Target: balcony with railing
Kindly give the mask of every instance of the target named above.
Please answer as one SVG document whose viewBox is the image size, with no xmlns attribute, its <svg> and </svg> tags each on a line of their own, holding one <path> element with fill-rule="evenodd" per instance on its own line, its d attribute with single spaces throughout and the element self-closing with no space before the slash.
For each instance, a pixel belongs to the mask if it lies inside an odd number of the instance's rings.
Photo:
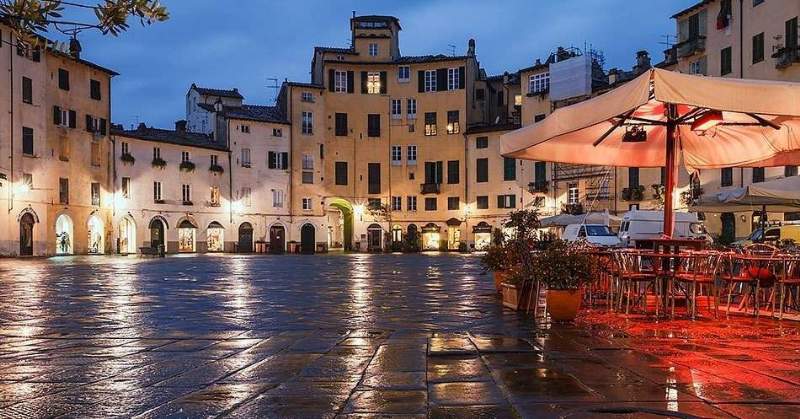
<svg viewBox="0 0 800 419">
<path fill-rule="evenodd" d="M 554 166 L 554 170 L 553 181 L 560 181 L 596 177 L 603 177 L 610 171 L 609 167 L 603 166 L 597 166 L 576 164 L 556 163 Z"/>
<path fill-rule="evenodd" d="M 698 35 L 687 39 L 675 45 L 677 52 L 678 57 L 683 58 L 688 57 L 701 52 L 705 51 L 706 45 L 706 37 L 702 35 Z"/>
<path fill-rule="evenodd" d="M 800 63 L 800 47 L 796 46 L 791 47 L 783 47 L 777 48 L 773 54 L 772 53 L 772 58 L 776 59 L 775 67 L 778 69 L 784 69 L 789 67 L 797 63 Z"/>
<path fill-rule="evenodd" d="M 421 193 L 424 194 L 439 194 L 441 190 L 441 184 L 439 183 L 425 183 L 421 184 Z"/>
</svg>

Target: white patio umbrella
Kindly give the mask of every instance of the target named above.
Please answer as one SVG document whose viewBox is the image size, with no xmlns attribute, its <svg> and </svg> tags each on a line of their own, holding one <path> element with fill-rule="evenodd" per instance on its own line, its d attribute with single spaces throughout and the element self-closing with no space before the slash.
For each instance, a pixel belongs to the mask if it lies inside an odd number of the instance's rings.
<svg viewBox="0 0 800 419">
<path fill-rule="evenodd" d="M 698 211 L 717 212 L 747 212 L 756 210 L 785 212 L 800 211 L 800 175 L 756 183 L 742 187 L 726 189 L 719 192 L 701 197 L 692 208 Z"/>
<path fill-rule="evenodd" d="M 583 102 L 559 109 L 540 122 L 503 135 L 501 139 L 501 152 L 504 156 L 532 160 L 579 164 L 631 167 L 666 167 L 664 232 L 673 232 L 673 194 L 675 185 L 677 162 L 680 157 L 689 171 L 730 167 L 750 167 L 800 165 L 800 84 L 795 83 L 696 76 L 656 69 L 651 69 L 637 78 L 609 92 Z"/>
</svg>

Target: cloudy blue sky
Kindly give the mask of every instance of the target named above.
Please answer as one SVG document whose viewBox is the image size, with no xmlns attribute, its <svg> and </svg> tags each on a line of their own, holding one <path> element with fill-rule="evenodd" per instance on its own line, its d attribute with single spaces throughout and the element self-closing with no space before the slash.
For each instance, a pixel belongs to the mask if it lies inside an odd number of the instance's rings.
<svg viewBox="0 0 800 419">
<path fill-rule="evenodd" d="M 161 0 L 170 10 L 171 20 L 144 29 L 137 24 L 117 38 L 88 34 L 81 35 L 85 58 L 120 72 L 113 85 L 113 120 L 127 127 L 139 121 L 161 127 L 169 127 L 184 115 L 184 95 L 192 82 L 206 86 L 224 88 L 238 87 L 249 103 L 264 104 L 273 101 L 275 91 L 268 88 L 270 78 L 308 81 L 312 48 L 317 45 L 346 47 L 349 43 L 349 19 L 353 10 L 360 14 L 389 14 L 399 17 L 402 26 L 400 51 L 406 55 L 449 53 L 453 44 L 457 53 L 464 53 L 469 38 L 476 38 L 478 59 L 491 75 L 511 71 L 530 65 L 537 58 L 545 57 L 558 46 L 583 46 L 589 44 L 605 53 L 607 67 L 631 68 L 636 50 L 648 49 L 656 62 L 661 59 L 666 35 L 674 35 L 675 28 L 670 16 L 698 0 L 655 0 L 641 1 L 619 0 L 508 0 L 503 2 L 472 0 L 339 1 L 334 0 Z"/>
</svg>

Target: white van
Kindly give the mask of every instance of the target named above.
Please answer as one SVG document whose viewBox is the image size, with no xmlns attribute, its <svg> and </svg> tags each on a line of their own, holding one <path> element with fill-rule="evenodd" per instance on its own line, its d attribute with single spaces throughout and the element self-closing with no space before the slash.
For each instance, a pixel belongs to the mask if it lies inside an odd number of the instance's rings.
<svg viewBox="0 0 800 419">
<path fill-rule="evenodd" d="M 664 215 L 663 211 L 633 210 L 625 213 L 622 220 L 618 234 L 623 246 L 630 247 L 635 246 L 636 240 L 644 240 L 660 238 L 663 234 L 663 229 Z M 679 212 L 675 214 L 675 222 L 674 232 L 675 238 L 701 238 L 710 241 L 710 237 L 707 233 L 702 223 L 697 217 L 697 213 L 689 212 Z"/>
<path fill-rule="evenodd" d="M 608 226 L 601 224 L 571 224 L 566 226 L 561 238 L 566 241 L 571 241 L 586 240 L 589 244 L 606 247 L 615 247 L 620 246 L 621 242 L 617 235 L 613 233 Z"/>
</svg>

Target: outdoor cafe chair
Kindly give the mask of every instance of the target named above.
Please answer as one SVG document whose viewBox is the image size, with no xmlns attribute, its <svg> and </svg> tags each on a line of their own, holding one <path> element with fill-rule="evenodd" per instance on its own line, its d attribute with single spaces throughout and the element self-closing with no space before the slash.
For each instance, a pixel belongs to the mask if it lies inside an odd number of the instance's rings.
<svg viewBox="0 0 800 419">
<path fill-rule="evenodd" d="M 734 289 L 740 287 L 742 296 L 740 303 L 740 309 L 745 309 L 752 293 L 754 310 L 756 317 L 760 315 L 761 300 L 760 296 L 762 288 L 774 288 L 777 277 L 776 273 L 781 265 L 781 259 L 775 256 L 777 249 L 767 245 L 753 245 L 744 249 L 742 253 L 729 253 L 721 277 L 727 284 L 727 315 L 730 315 L 730 308 L 733 297 Z M 775 310 L 775 302 L 773 297 L 772 302 L 773 315 Z M 748 293 L 744 292 L 744 287 L 748 287 Z"/>
<path fill-rule="evenodd" d="M 669 292 L 671 303 L 671 315 L 674 319 L 675 307 L 675 285 L 684 284 L 687 306 L 687 312 L 694 321 L 697 314 L 697 295 L 702 294 L 703 288 L 711 288 L 709 297 L 713 299 L 715 317 L 717 317 L 719 308 L 718 301 L 719 296 L 716 282 L 719 271 L 721 256 L 720 252 L 708 251 L 684 252 L 678 256 L 680 259 L 673 275 Z M 711 302 L 709 301 L 707 308 L 711 311 Z"/>
<path fill-rule="evenodd" d="M 625 313 L 629 315 L 631 299 L 636 298 L 642 302 L 646 311 L 648 289 L 652 288 L 656 298 L 656 316 L 659 315 L 660 283 L 657 266 L 656 256 L 652 253 L 629 250 L 621 250 L 613 253 L 616 270 L 617 288 L 616 294 L 619 299 L 616 303 L 618 310 L 622 310 L 623 298 L 625 302 Z"/>
<path fill-rule="evenodd" d="M 790 302 L 796 309 L 798 304 L 797 300 L 800 292 L 800 256 L 793 254 L 786 254 L 781 255 L 783 267 L 782 273 L 778 277 L 777 287 L 779 288 L 779 318 L 783 320 L 784 311 L 787 298 L 786 291 L 789 287 L 789 294 Z"/>
</svg>

